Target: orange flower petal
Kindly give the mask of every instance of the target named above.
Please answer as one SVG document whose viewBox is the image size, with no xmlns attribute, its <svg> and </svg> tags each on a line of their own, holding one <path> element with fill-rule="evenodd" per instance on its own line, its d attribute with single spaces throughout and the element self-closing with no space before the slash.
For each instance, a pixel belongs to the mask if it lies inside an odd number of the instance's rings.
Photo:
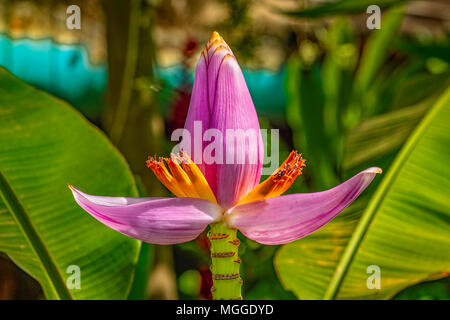
<svg viewBox="0 0 450 320">
<path fill-rule="evenodd" d="M 239 201 L 239 204 L 280 196 L 282 194 L 289 188 L 298 176 L 302 173 L 302 169 L 305 165 L 305 161 L 298 152 L 294 150 L 275 172 L 267 179 L 258 185 Z"/>
<path fill-rule="evenodd" d="M 181 151 L 178 155 L 172 154 L 171 153 L 170 158 L 160 158 L 156 161 L 156 157 L 149 157 L 147 161 L 147 165 L 153 172 L 163 185 L 178 197 L 184 197 L 201 198 L 212 202 L 217 203 L 216 199 L 208 183 L 200 170 L 195 163 L 193 163 L 187 154 Z"/>
</svg>

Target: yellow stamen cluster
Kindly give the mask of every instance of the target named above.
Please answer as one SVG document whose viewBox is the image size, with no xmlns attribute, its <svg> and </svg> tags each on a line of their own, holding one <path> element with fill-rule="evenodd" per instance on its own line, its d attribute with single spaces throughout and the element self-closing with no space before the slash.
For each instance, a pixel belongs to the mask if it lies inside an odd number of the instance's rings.
<svg viewBox="0 0 450 320">
<path fill-rule="evenodd" d="M 154 157 L 148 157 L 147 165 L 166 188 L 170 190 L 174 194 L 179 197 L 185 197 L 202 198 L 217 203 L 216 199 L 208 183 L 200 170 L 195 163 L 192 162 L 190 158 L 185 152 L 182 151 L 177 155 L 171 153 L 170 158 Z"/>
<path fill-rule="evenodd" d="M 302 169 L 305 165 L 305 160 L 303 159 L 301 154 L 294 150 L 290 154 L 289 156 L 275 172 L 267 179 L 258 185 L 239 201 L 239 204 L 278 196 L 284 193 L 292 184 L 298 176 L 302 173 Z"/>
</svg>

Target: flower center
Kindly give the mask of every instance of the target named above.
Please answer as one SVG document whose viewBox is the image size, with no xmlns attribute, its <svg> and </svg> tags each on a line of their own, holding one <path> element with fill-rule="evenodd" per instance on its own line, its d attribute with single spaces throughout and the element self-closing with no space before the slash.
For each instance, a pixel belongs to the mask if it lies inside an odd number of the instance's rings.
<svg viewBox="0 0 450 320">
<path fill-rule="evenodd" d="M 166 188 L 170 190 L 174 194 L 179 197 L 185 197 L 200 198 L 217 203 L 216 199 L 208 183 L 200 170 L 195 163 L 192 162 L 190 158 L 185 152 L 181 151 L 178 155 L 170 154 L 170 158 L 154 157 L 148 157 L 147 165 Z"/>
<path fill-rule="evenodd" d="M 278 196 L 284 193 L 292 184 L 298 176 L 302 173 L 302 169 L 305 165 L 305 161 L 296 150 L 292 151 L 288 157 L 274 173 L 267 179 L 258 185 L 240 200 L 238 204 L 265 199 Z"/>
</svg>

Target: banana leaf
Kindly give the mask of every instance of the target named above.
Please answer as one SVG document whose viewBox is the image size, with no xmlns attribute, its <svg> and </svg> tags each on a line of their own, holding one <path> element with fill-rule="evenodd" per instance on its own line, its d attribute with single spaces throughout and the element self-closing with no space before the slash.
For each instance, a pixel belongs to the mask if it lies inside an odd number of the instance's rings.
<svg viewBox="0 0 450 320">
<path fill-rule="evenodd" d="M 47 299 L 122 299 L 127 297 L 132 281 L 139 252 L 140 242 L 109 229 L 84 212 L 75 202 L 67 184 L 71 184 L 91 194 L 122 196 L 138 196 L 134 179 L 123 157 L 107 139 L 105 135 L 92 125 L 76 111 L 64 102 L 34 88 L 14 77 L 3 69 L 0 69 L 0 251 L 4 252 L 23 270 L 28 273 L 40 283 Z"/>
<path fill-rule="evenodd" d="M 303 299 L 389 299 L 403 289 L 419 282 L 447 277 L 450 269 L 450 203 L 448 199 L 450 163 L 447 158 L 450 151 L 450 89 L 447 89 L 412 134 L 384 176 L 373 196 L 367 195 L 349 208 L 341 217 L 313 235 L 284 246 L 276 253 L 275 264 L 277 273 L 284 287 Z M 368 285 L 371 275 L 370 266 L 380 267 L 380 288 L 374 288 Z"/>
</svg>

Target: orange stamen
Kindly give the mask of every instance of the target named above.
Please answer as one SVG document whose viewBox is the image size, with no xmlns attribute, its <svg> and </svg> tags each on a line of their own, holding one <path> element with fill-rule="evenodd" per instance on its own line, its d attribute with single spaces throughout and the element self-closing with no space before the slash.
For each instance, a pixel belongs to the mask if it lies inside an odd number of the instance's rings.
<svg viewBox="0 0 450 320">
<path fill-rule="evenodd" d="M 305 161 L 297 151 L 292 151 L 288 157 L 274 173 L 267 179 L 258 185 L 239 201 L 239 204 L 265 199 L 278 196 L 284 193 L 292 184 L 298 176 L 302 173 L 302 169 L 305 165 Z"/>
<path fill-rule="evenodd" d="M 208 183 L 200 170 L 195 163 L 193 163 L 187 154 L 181 151 L 177 156 L 171 153 L 170 158 L 160 158 L 156 161 L 156 157 L 149 157 L 147 161 L 147 165 L 166 188 L 170 190 L 174 194 L 179 197 L 185 197 L 202 198 L 217 203 L 216 199 Z"/>
<path fill-rule="evenodd" d="M 216 202 L 216 198 L 209 185 L 202 173 L 196 164 L 192 162 L 190 158 L 185 152 L 181 151 L 179 154 L 179 158 L 183 169 L 192 183 L 198 194 L 201 195 L 201 198 L 214 202 Z"/>
</svg>

